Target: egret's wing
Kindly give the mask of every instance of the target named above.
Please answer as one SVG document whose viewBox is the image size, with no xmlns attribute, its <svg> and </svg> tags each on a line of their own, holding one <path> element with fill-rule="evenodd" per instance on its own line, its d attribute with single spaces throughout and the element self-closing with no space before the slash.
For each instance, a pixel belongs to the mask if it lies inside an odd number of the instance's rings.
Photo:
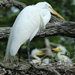
<svg viewBox="0 0 75 75">
<path fill-rule="evenodd" d="M 20 13 L 19 17 L 17 19 L 16 22 L 14 24 L 13 28 L 12 28 L 12 32 L 13 34 L 12 34 L 13 36 L 12 36 L 12 43 L 11 42 L 10 53 L 11 53 L 11 55 L 15 55 L 22 44 L 24 44 L 30 38 L 31 39 L 35 36 L 38 30 L 38 28 L 40 24 L 40 16 L 39 16 L 39 11 L 37 9 L 33 8 L 29 10 L 29 9 L 26 9 L 25 11 L 28 11 L 28 12 L 25 12 L 23 11 L 25 13 Z M 22 14 L 24 14 L 22 15 Z M 29 12 L 30 11 L 30 12 Z M 20 17 L 20 18 L 19 18 Z"/>
<path fill-rule="evenodd" d="M 30 38 L 30 42 L 32 40 L 39 30 L 39 27 L 37 27 L 35 31 L 33 33 Z"/>
<path fill-rule="evenodd" d="M 48 10 L 44 10 L 44 9 L 39 9 L 41 11 L 39 12 L 40 13 L 39 16 L 40 16 L 40 23 L 35 31 L 32 35 L 30 40 L 32 40 L 33 38 L 36 34 L 38 31 L 41 31 L 44 30 L 46 25 L 49 21 L 51 17 L 50 12 Z M 47 13 L 44 12 L 47 12 Z M 48 14 L 47 13 L 48 13 Z M 46 14 L 47 14 L 47 15 Z M 47 19 L 47 20 L 46 19 Z"/>
<path fill-rule="evenodd" d="M 6 51 L 5 55 L 4 60 L 5 61 L 9 59 L 9 61 L 11 57 L 10 53 L 10 49 L 12 37 L 12 31 L 11 34 L 9 36 L 8 45 L 7 43 Z"/>
</svg>

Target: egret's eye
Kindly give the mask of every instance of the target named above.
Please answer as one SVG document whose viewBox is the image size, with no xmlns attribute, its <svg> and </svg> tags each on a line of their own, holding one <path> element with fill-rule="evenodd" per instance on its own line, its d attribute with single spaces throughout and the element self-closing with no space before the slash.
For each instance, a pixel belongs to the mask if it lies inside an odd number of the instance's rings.
<svg viewBox="0 0 75 75">
<path fill-rule="evenodd" d="M 44 5 L 47 6 L 47 4 Z"/>
</svg>

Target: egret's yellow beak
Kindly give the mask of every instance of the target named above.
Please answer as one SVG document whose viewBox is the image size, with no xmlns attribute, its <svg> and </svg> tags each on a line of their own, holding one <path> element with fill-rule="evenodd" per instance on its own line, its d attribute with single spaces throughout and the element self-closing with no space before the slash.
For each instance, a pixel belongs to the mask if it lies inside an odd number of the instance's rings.
<svg viewBox="0 0 75 75">
<path fill-rule="evenodd" d="M 55 48 L 51 50 L 57 51 L 60 51 L 60 48 Z"/>
<path fill-rule="evenodd" d="M 44 55 L 45 53 L 41 51 L 40 52 L 39 50 L 38 55 Z"/>
<path fill-rule="evenodd" d="M 55 10 L 53 10 L 54 14 L 58 16 L 59 17 L 64 20 L 64 18 L 58 14 Z"/>
<path fill-rule="evenodd" d="M 57 13 L 53 8 L 49 7 L 53 12 L 53 13 L 59 17 L 64 20 L 64 18 Z"/>
</svg>

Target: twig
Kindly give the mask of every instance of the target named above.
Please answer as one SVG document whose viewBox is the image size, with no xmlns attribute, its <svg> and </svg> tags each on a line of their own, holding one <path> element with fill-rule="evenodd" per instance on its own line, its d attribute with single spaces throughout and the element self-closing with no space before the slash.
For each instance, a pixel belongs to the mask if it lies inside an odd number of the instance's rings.
<svg viewBox="0 0 75 75">
<path fill-rule="evenodd" d="M 46 38 L 45 37 L 45 42 L 46 48 L 48 48 L 46 52 L 47 55 L 54 55 L 55 57 L 55 53 L 53 53 L 51 49 L 49 40 Z"/>
</svg>

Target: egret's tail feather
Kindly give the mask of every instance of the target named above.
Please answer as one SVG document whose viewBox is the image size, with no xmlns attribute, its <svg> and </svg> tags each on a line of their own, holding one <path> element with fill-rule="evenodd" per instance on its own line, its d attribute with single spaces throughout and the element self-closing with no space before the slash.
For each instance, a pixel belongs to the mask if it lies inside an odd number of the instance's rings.
<svg viewBox="0 0 75 75">
<path fill-rule="evenodd" d="M 9 38 L 8 42 L 5 55 L 4 60 L 4 62 L 13 62 L 15 59 L 16 61 L 15 56 L 11 56 L 10 53 L 11 40 Z"/>
<path fill-rule="evenodd" d="M 16 40 L 14 43 L 14 40 L 12 38 L 12 31 L 11 31 L 8 42 L 5 55 L 4 60 L 5 61 L 10 61 L 10 62 L 17 59 L 14 58 L 14 57 L 17 53 L 20 47 L 20 44 L 17 44 Z M 13 42 L 12 43 L 12 41 L 13 41 Z"/>
<path fill-rule="evenodd" d="M 9 38 L 7 46 L 5 55 L 4 60 L 5 61 L 9 60 L 11 58 L 10 51 L 11 42 L 11 38 Z"/>
<path fill-rule="evenodd" d="M 6 49 L 5 58 L 4 56 L 4 61 L 7 61 L 12 60 L 12 56 L 10 54 L 10 49 L 12 38 L 12 31 L 11 34 L 9 36 L 8 43 Z"/>
</svg>

